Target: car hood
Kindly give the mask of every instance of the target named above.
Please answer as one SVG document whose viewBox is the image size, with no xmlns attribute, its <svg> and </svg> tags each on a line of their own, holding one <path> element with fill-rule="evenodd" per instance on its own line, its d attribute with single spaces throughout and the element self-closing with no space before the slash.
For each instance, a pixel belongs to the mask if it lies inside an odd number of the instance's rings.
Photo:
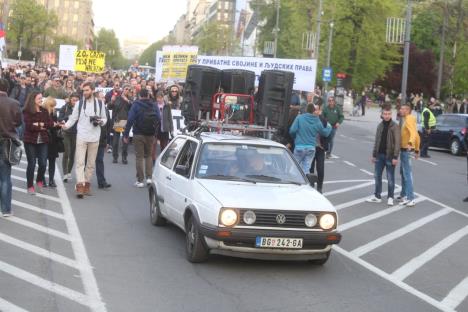
<svg viewBox="0 0 468 312">
<path fill-rule="evenodd" d="M 334 207 L 324 196 L 308 185 L 281 184 L 267 183 L 254 183 L 231 181 L 212 180 L 206 179 L 197 179 L 197 182 L 219 201 L 223 207 L 258 209 L 267 209 L 325 211 L 335 211 Z"/>
</svg>

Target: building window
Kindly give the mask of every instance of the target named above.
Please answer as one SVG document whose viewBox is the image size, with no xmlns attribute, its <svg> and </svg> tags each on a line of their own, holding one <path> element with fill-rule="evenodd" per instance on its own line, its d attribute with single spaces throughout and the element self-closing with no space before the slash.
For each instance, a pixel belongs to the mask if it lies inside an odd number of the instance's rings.
<svg viewBox="0 0 468 312">
<path fill-rule="evenodd" d="M 76 14 L 74 14 L 73 18 L 73 22 L 78 22 L 78 15 Z"/>
<path fill-rule="evenodd" d="M 66 12 L 63 16 L 63 21 L 66 22 L 68 21 L 68 15 Z"/>
<path fill-rule="evenodd" d="M 224 13 L 224 20 L 227 21 L 228 19 L 228 15 L 229 17 L 228 13 Z"/>
<path fill-rule="evenodd" d="M 64 1 L 64 7 L 67 8 L 69 7 L 69 1 Z"/>
<path fill-rule="evenodd" d="M 74 2 L 74 7 L 75 9 L 79 9 L 79 2 L 77 1 Z"/>
<path fill-rule="evenodd" d="M 228 1 L 224 2 L 224 9 L 227 10 L 228 10 L 230 6 L 230 2 L 226 2 Z"/>
<path fill-rule="evenodd" d="M 221 13 L 217 13 L 217 20 L 220 21 L 221 19 Z"/>
<path fill-rule="evenodd" d="M 77 27 L 73 27 L 72 30 L 72 35 L 76 35 L 77 33 Z"/>
</svg>

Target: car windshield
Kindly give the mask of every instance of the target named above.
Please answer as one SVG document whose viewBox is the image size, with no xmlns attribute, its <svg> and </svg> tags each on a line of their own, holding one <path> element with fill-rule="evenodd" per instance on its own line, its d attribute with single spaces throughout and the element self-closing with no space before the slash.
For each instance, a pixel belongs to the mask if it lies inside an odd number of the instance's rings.
<svg viewBox="0 0 468 312">
<path fill-rule="evenodd" d="M 196 174 L 197 178 L 208 179 L 230 180 L 254 183 L 306 184 L 306 182 L 302 173 L 286 149 L 278 147 L 234 144 L 214 143 L 208 143 L 203 146 Z"/>
</svg>

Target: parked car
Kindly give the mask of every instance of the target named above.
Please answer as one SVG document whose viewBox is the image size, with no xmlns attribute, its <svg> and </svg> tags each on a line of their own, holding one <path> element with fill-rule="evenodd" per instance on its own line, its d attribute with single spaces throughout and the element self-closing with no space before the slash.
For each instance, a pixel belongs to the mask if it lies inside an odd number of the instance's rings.
<svg viewBox="0 0 468 312">
<path fill-rule="evenodd" d="M 430 137 L 431 141 L 430 146 L 450 150 L 451 154 L 455 155 L 459 155 L 468 149 L 464 141 L 464 137 L 468 130 L 468 114 L 443 114 L 438 116 L 437 117 L 437 122 L 435 128 L 431 132 Z M 421 131 L 421 125 L 419 125 L 420 133 Z"/>
<path fill-rule="evenodd" d="M 254 137 L 225 134 L 202 133 L 196 136 L 184 135 L 177 135 L 156 160 L 152 182 L 149 187 L 150 213 L 152 224 L 160 226 L 169 221 L 182 229 L 186 234 L 186 255 L 189 262 L 200 262 L 206 260 L 209 254 L 214 254 L 266 260 L 308 260 L 317 264 L 324 264 L 329 258 L 332 245 L 340 242 L 342 236 L 337 230 L 338 219 L 336 210 L 328 200 L 310 185 L 317 180 L 311 175 L 304 175 L 290 151 L 280 144 L 269 140 Z"/>
</svg>

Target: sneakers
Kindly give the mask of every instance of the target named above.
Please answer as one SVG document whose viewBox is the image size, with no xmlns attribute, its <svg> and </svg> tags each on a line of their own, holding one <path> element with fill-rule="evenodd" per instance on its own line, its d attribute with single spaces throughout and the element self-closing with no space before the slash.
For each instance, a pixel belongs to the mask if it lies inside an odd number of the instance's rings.
<svg viewBox="0 0 468 312">
<path fill-rule="evenodd" d="M 44 185 L 42 181 L 38 181 L 37 183 L 36 181 L 37 191 L 38 193 L 42 193 L 43 191 L 43 189 Z"/>
<path fill-rule="evenodd" d="M 116 164 L 117 162 L 118 164 L 118 160 L 114 158 L 112 163 Z"/>
<path fill-rule="evenodd" d="M 388 206 L 393 206 L 394 204 L 394 202 L 393 198 L 388 198 L 387 202 Z"/>
<path fill-rule="evenodd" d="M 36 195 L 35 189 L 34 187 L 30 187 L 27 189 L 27 193 L 31 195 Z"/>
<path fill-rule="evenodd" d="M 148 178 L 146 181 L 146 184 L 149 185 L 152 183 L 152 179 Z"/>
<path fill-rule="evenodd" d="M 122 159 L 122 164 L 126 164 L 124 165 L 128 164 L 128 162 L 126 158 Z"/>
<path fill-rule="evenodd" d="M 403 196 L 399 196 L 396 198 L 400 203 L 406 201 L 407 200 L 406 196 L 401 197 Z"/>
<path fill-rule="evenodd" d="M 112 153 L 112 148 L 108 148 L 107 151 L 107 153 L 110 153 L 108 154 Z"/>
<path fill-rule="evenodd" d="M 52 188 L 56 188 L 57 186 L 54 180 L 50 180 L 52 181 L 49 181 L 48 186 Z"/>
<path fill-rule="evenodd" d="M 378 199 L 375 195 L 373 196 L 365 201 L 368 201 L 366 202 L 375 203 L 381 203 L 382 200 L 379 197 Z"/>
<path fill-rule="evenodd" d="M 404 202 L 402 202 L 402 204 L 407 206 L 408 207 L 414 207 L 416 203 L 415 202 L 414 200 L 407 200 Z"/>
<path fill-rule="evenodd" d="M 138 188 L 144 188 L 145 186 L 146 185 L 142 182 L 137 181 L 134 185 Z"/>
<path fill-rule="evenodd" d="M 65 174 L 63 177 L 63 182 L 66 183 L 69 181 L 73 180 L 72 179 L 71 173 L 67 173 L 69 174 Z"/>
<path fill-rule="evenodd" d="M 3 213 L 2 215 L 5 219 L 6 218 L 13 216 L 13 213 L 11 212 L 7 213 Z"/>
</svg>

